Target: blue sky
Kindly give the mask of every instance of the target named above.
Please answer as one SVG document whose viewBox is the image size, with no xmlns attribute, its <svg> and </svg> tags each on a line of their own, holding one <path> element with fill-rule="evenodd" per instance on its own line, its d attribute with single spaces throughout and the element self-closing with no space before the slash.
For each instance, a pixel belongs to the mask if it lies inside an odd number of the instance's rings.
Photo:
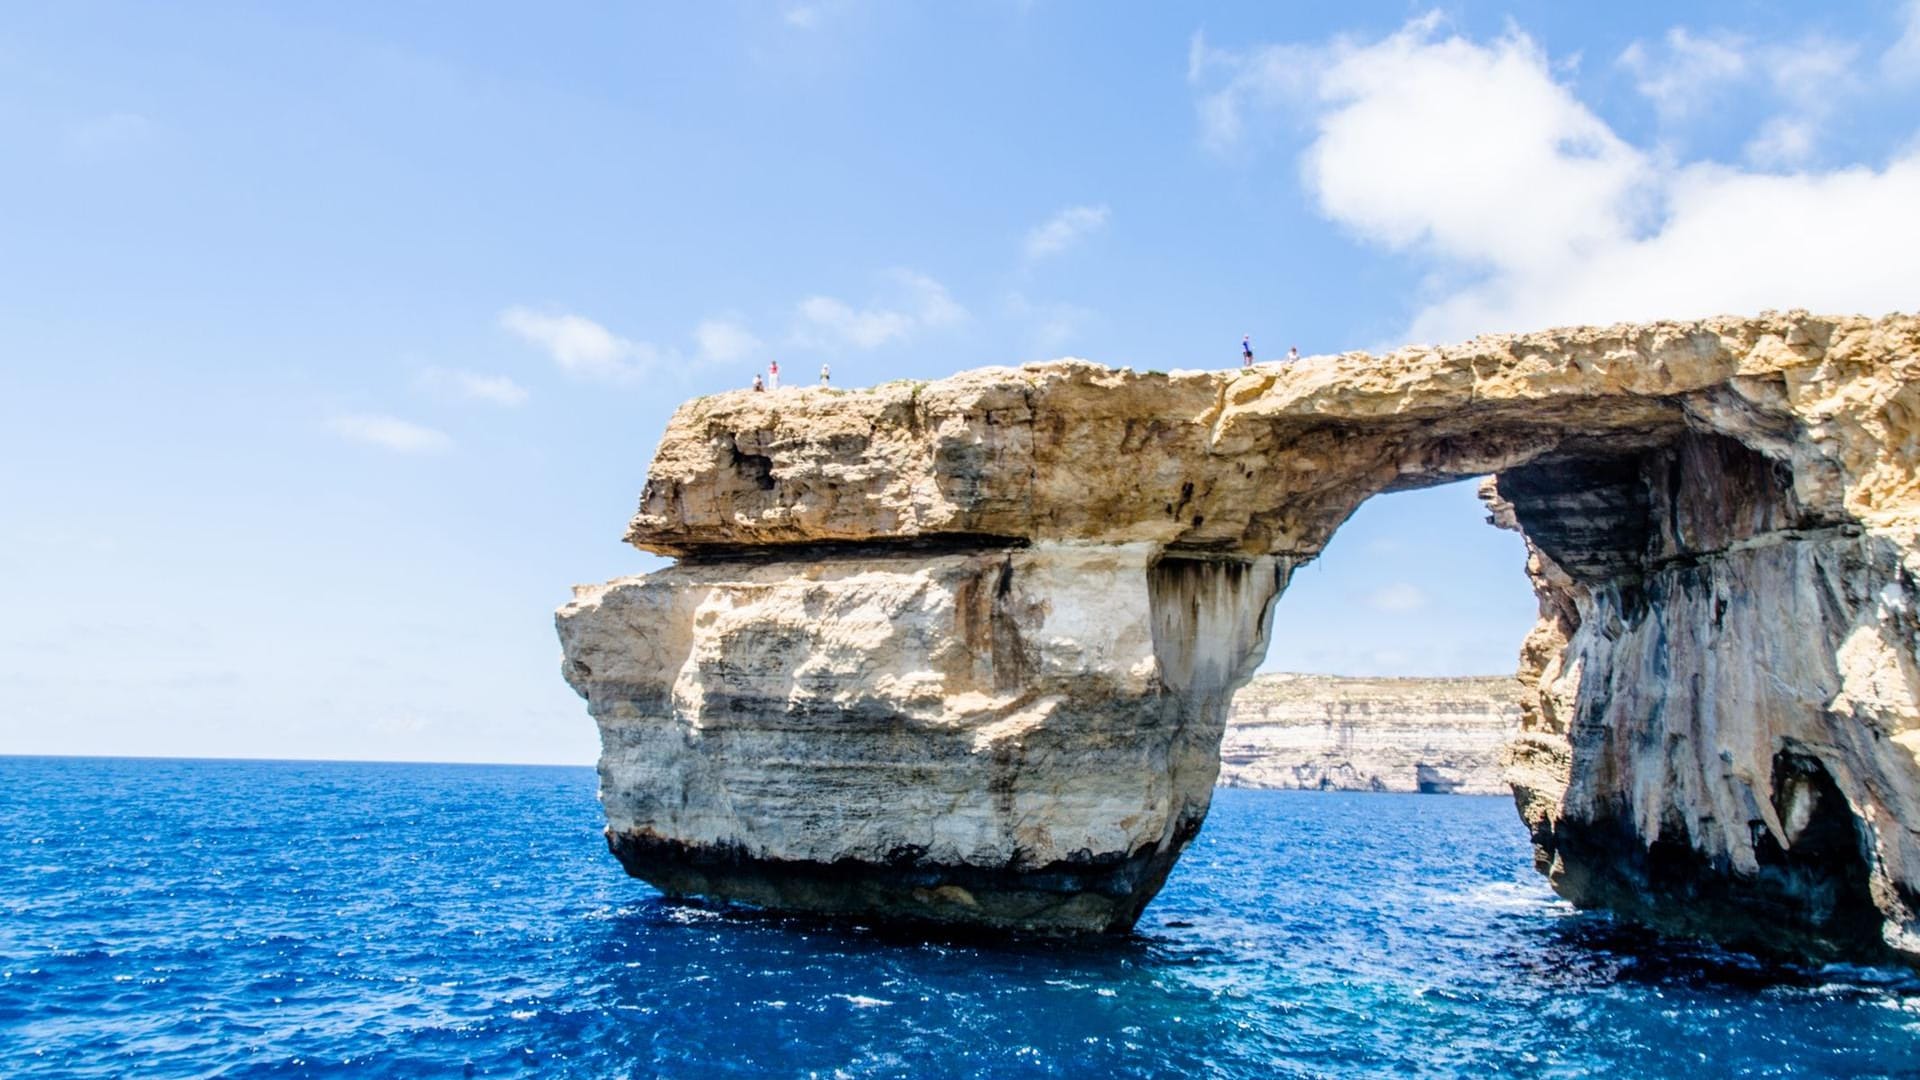
<svg viewBox="0 0 1920 1080">
<path fill-rule="evenodd" d="M 1796 306 L 1877 313 L 1920 303 L 1920 3 L 1335 6 L 844 3 L 567 6 L 559 12 L 486 5 L 39 5 L 0 16 L 0 751 L 583 762 L 595 756 L 593 727 L 560 678 L 549 614 L 569 586 L 660 565 L 617 540 L 671 407 L 686 396 L 744 384 L 769 357 L 807 375 L 829 361 L 841 386 L 1065 355 L 1156 369 L 1232 364 L 1243 332 L 1265 353 L 1334 351 L 1545 325 Z M 1483 525 L 1469 484 L 1369 502 L 1283 599 L 1269 667 L 1355 673 L 1506 671 L 1533 614 L 1515 539 Z"/>
</svg>

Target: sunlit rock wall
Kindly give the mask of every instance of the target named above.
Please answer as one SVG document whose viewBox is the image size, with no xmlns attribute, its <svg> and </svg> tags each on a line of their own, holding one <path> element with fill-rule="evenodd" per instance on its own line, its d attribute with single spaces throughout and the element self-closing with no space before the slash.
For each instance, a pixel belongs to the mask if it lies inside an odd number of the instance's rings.
<svg viewBox="0 0 1920 1080">
<path fill-rule="evenodd" d="M 676 894 L 724 896 L 787 909 L 1036 929 L 1097 931 L 1129 927 L 1205 816 L 1218 767 L 1217 748 L 1231 694 L 1263 653 L 1272 601 L 1284 579 L 1280 562 L 1160 559 L 1149 545 L 1043 544 L 994 550 L 820 553 L 805 557 L 690 565 L 580 590 L 558 617 L 570 682 L 585 695 L 602 731 L 601 788 L 613 849 L 630 871 Z"/>
</svg>

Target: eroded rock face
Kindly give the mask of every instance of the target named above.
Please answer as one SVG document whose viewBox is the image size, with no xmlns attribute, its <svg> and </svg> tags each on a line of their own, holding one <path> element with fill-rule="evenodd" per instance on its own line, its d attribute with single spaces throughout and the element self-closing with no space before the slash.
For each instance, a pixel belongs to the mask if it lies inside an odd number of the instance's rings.
<svg viewBox="0 0 1920 1080">
<path fill-rule="evenodd" d="M 583 589 L 558 616 L 569 678 L 601 725 L 609 840 L 629 870 L 668 889 L 800 909 L 1066 932 L 1128 928 L 1206 814 L 1227 702 L 1261 657 L 1276 593 L 1371 494 L 1489 473 L 1493 516 L 1526 534 L 1543 619 L 1521 648 L 1522 734 L 1507 751 L 1511 782 L 1542 866 L 1563 894 L 1668 927 L 1824 955 L 1919 958 L 1920 721 L 1914 664 L 1920 318 L 1825 318 L 1794 314 L 1539 333 L 1223 372 L 1136 374 L 1074 361 L 969 372 L 936 383 L 717 395 L 682 406 L 661 444 L 628 539 L 682 561 L 661 573 Z"/>
<path fill-rule="evenodd" d="M 580 590 L 559 616 L 568 680 L 586 696 L 602 730 L 601 789 L 613 849 L 630 871 L 673 893 L 724 896 L 787 909 L 1070 931 L 1128 929 L 1205 816 L 1230 694 L 1263 650 L 1284 561 L 1166 558 L 1149 545 L 1041 544 L 944 552 L 805 552 L 767 560 L 685 563 L 664 572 Z"/>
<path fill-rule="evenodd" d="M 1693 435 L 1601 470 L 1618 484 L 1541 464 L 1502 474 L 1493 485 L 1529 538 L 1546 622 L 1563 642 L 1540 691 L 1554 700 L 1512 749 L 1517 796 L 1535 839 L 1539 864 L 1562 894 L 1582 905 L 1609 907 L 1665 929 L 1814 958 L 1920 959 L 1913 914 L 1920 785 L 1914 755 L 1916 608 L 1912 533 L 1823 518 L 1799 503 L 1788 470 L 1731 440 Z M 1567 490 L 1577 480 L 1587 487 L 1577 524 Z"/>
</svg>

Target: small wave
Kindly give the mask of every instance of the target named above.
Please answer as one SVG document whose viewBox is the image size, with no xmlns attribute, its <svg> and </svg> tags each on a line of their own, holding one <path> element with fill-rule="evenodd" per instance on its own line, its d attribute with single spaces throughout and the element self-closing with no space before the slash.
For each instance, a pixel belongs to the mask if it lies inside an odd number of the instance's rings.
<svg viewBox="0 0 1920 1080">
<path fill-rule="evenodd" d="M 1452 891 L 1439 891 L 1435 895 L 1440 901 L 1500 911 L 1552 914 L 1570 913 L 1576 910 L 1573 906 L 1541 885 L 1525 885 L 1514 882 L 1490 882 Z"/>
</svg>

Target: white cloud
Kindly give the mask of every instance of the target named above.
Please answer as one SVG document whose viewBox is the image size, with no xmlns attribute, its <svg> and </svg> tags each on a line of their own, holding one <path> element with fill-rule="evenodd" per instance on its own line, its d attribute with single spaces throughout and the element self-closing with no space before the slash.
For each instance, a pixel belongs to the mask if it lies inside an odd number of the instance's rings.
<svg viewBox="0 0 1920 1080">
<path fill-rule="evenodd" d="M 1912 308 L 1920 287 L 1920 155 L 1915 151 L 1880 171 L 1865 167 L 1792 175 L 1768 175 L 1708 164 L 1688 166 L 1663 179 L 1666 214 L 1658 230 L 1593 253 L 1589 259 L 1532 272 L 1507 268 L 1428 307 L 1415 321 L 1413 337 L 1441 341 L 1490 330 L 1701 315 L 1804 307 L 1823 312 L 1876 314 Z"/>
<path fill-rule="evenodd" d="M 1327 214 L 1390 248 L 1424 247 L 1450 258 L 1517 266 L 1569 260 L 1630 235 L 1636 190 L 1650 167 L 1641 153 L 1620 140 L 1550 76 L 1544 54 L 1526 37 L 1512 33 L 1485 47 L 1455 37 L 1436 39 L 1432 20 L 1422 20 L 1372 46 L 1338 45 L 1316 86 L 1318 135 L 1302 161 L 1306 181 Z"/>
<path fill-rule="evenodd" d="M 1025 255 L 1030 260 L 1037 260 L 1061 253 L 1087 236 L 1104 228 L 1109 218 L 1109 209 L 1106 205 L 1092 206 L 1070 206 L 1058 212 L 1047 221 L 1029 231 L 1025 240 Z"/>
<path fill-rule="evenodd" d="M 431 390 L 509 407 L 520 405 L 528 398 L 528 391 L 508 376 L 434 367 L 425 369 L 419 377 L 420 385 Z"/>
<path fill-rule="evenodd" d="M 1397 582 L 1382 587 L 1368 594 L 1365 598 L 1366 605 L 1378 611 L 1396 613 L 1416 610 L 1427 605 L 1427 596 L 1423 590 L 1410 582 Z"/>
<path fill-rule="evenodd" d="M 452 440 L 445 434 L 435 429 L 390 416 L 378 414 L 347 414 L 330 418 L 327 425 L 334 433 L 346 439 L 402 453 L 439 453 L 451 448 Z"/>
<path fill-rule="evenodd" d="M 872 306 L 857 309 L 834 297 L 814 296 L 802 300 L 795 309 L 799 321 L 792 336 L 796 343 L 821 348 L 844 346 L 868 349 L 908 338 L 923 329 L 948 327 L 964 320 L 968 314 L 937 280 L 914 271 L 899 268 L 885 275 L 892 286 L 894 306 Z"/>
<path fill-rule="evenodd" d="M 763 347 L 763 342 L 745 327 L 734 321 L 722 319 L 703 320 L 695 329 L 694 337 L 700 359 L 706 362 L 720 364 L 734 363 L 746 359 Z"/>
<path fill-rule="evenodd" d="M 569 313 L 550 314 L 515 305 L 502 312 L 499 321 L 503 328 L 545 352 L 565 373 L 608 381 L 630 381 L 640 377 L 663 358 L 661 351 L 653 345 L 620 337 L 593 320 Z"/>
<path fill-rule="evenodd" d="M 1711 163 L 1675 163 L 1628 145 L 1558 82 L 1543 51 L 1517 30 L 1487 44 L 1440 34 L 1438 21 L 1427 17 L 1376 43 L 1332 42 L 1310 92 L 1293 100 L 1315 133 L 1302 158 L 1302 172 L 1323 213 L 1365 239 L 1421 259 L 1430 270 L 1428 303 L 1412 318 L 1409 337 L 1443 341 L 1488 331 L 1794 307 L 1873 314 L 1912 306 L 1920 286 L 1920 148 L 1886 164 L 1772 175 Z M 1803 152 L 1791 127 L 1779 127 L 1754 153 L 1785 155 Z M 1825 49 L 1814 69 L 1829 70 L 1843 49 Z"/>
</svg>

